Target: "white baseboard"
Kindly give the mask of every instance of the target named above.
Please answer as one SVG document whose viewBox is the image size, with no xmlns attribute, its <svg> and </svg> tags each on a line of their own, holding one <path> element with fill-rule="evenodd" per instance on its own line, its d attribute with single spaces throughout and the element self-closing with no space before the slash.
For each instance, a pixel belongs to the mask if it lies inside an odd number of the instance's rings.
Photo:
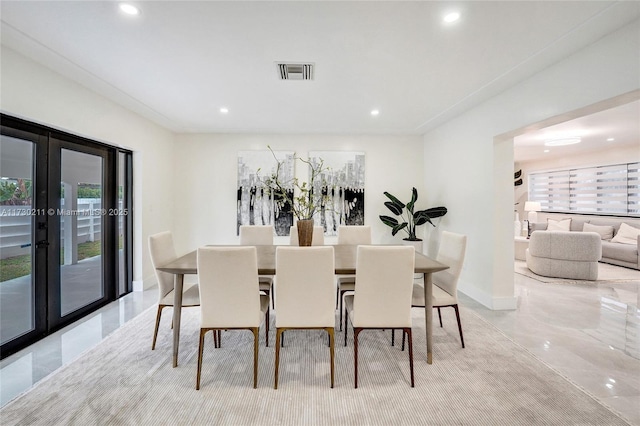
<svg viewBox="0 0 640 426">
<path fill-rule="evenodd" d="M 495 297 L 479 289 L 475 286 L 468 285 L 464 285 L 464 283 L 460 282 L 457 290 L 492 310 L 513 310 L 517 309 L 517 296 L 509 297 Z"/>
<path fill-rule="evenodd" d="M 144 285 L 142 280 L 133 280 L 132 285 L 133 283 L 133 291 L 136 292 L 144 291 Z"/>
<path fill-rule="evenodd" d="M 134 280 L 133 283 L 133 291 L 144 291 L 157 285 L 155 274 L 150 276 L 142 280 Z"/>
</svg>

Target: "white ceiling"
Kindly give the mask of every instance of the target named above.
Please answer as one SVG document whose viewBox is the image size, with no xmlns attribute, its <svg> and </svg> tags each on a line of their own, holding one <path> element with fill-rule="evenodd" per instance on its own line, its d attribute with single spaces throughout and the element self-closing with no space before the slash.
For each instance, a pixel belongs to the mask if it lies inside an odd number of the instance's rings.
<svg viewBox="0 0 640 426">
<path fill-rule="evenodd" d="M 346 2 L 336 1 L 255 1 L 136 1 L 143 13 L 135 18 L 122 15 L 116 1 L 0 1 L 1 42 L 175 132 L 218 132 L 420 134 L 640 17 L 640 2 L 586 1 L 439 2 L 433 1 Z M 316 64 L 314 81 L 279 81 L 275 61 L 308 61 Z M 456 9 L 463 15 L 455 24 L 443 24 L 443 13 Z M 228 115 L 218 112 L 222 106 L 229 108 Z M 374 108 L 381 112 L 375 117 L 369 113 Z"/>
<path fill-rule="evenodd" d="M 551 126 L 523 134 L 514 138 L 514 158 L 516 162 L 540 161 L 553 157 L 568 158 L 575 155 L 600 152 L 604 150 L 634 147 L 640 151 L 640 101 L 633 101 Z M 573 137 L 579 137 L 581 142 L 574 145 L 550 147 L 544 145 L 547 141 Z"/>
</svg>

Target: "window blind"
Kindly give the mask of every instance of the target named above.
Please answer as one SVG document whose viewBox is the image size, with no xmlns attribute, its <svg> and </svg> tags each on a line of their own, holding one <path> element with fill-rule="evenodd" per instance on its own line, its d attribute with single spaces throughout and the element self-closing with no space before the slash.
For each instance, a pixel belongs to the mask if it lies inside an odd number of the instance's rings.
<svg viewBox="0 0 640 426">
<path fill-rule="evenodd" d="M 533 173 L 529 174 L 529 200 L 541 202 L 542 211 L 557 212 L 572 212 L 588 214 L 629 216 L 640 216 L 640 163 L 628 163 L 615 165 Z"/>
<path fill-rule="evenodd" d="M 630 215 L 635 216 L 640 216 L 640 162 L 628 164 L 627 180 L 628 190 L 628 207 Z"/>
</svg>

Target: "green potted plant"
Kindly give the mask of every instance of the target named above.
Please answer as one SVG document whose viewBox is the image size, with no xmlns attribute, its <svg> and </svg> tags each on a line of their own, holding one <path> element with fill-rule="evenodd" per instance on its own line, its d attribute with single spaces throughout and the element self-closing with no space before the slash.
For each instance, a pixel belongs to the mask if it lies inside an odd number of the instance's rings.
<svg viewBox="0 0 640 426">
<path fill-rule="evenodd" d="M 386 225 L 392 228 L 392 235 L 395 236 L 398 232 L 403 231 L 407 233 L 407 237 L 403 240 L 412 241 L 423 241 L 416 236 L 416 228 L 428 222 L 435 227 L 432 219 L 444 216 L 448 210 L 444 207 L 437 207 L 415 211 L 415 204 L 418 198 L 418 194 L 415 186 L 412 190 L 412 195 L 411 200 L 405 204 L 385 190 L 384 194 L 390 201 L 383 203 L 395 216 L 399 216 L 399 219 L 389 216 L 383 215 L 379 216 L 382 222 Z"/>
<path fill-rule="evenodd" d="M 288 204 L 297 220 L 299 246 L 310 246 L 312 242 L 313 228 L 314 223 L 313 218 L 314 214 L 319 211 L 327 197 L 326 192 L 323 193 L 322 188 L 327 186 L 327 182 L 323 178 L 322 173 L 329 170 L 321 158 L 316 162 L 312 162 L 309 158 L 305 159 L 294 155 L 294 159 L 307 164 L 309 171 L 309 182 L 301 181 L 296 177 L 283 182 L 281 170 L 283 162 L 279 161 L 270 146 L 268 146 L 277 162 L 276 171 L 265 179 L 265 183 L 274 194 L 278 195 L 278 202 L 283 207 Z"/>
</svg>

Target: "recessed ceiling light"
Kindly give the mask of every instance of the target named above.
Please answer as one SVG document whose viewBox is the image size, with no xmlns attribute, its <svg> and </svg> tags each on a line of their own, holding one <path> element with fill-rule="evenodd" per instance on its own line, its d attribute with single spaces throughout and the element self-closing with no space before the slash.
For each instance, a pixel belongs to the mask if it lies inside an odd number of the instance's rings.
<svg viewBox="0 0 640 426">
<path fill-rule="evenodd" d="M 611 137 L 606 140 L 609 142 L 611 142 L 615 140 L 616 139 Z"/>
<path fill-rule="evenodd" d="M 581 142 L 581 138 L 579 137 L 566 137 L 564 138 L 560 138 L 551 140 L 547 140 L 544 144 L 546 146 L 562 146 L 576 144 Z"/>
<path fill-rule="evenodd" d="M 551 152 L 550 151 L 549 149 L 546 149 L 542 152 L 547 153 Z"/>
<path fill-rule="evenodd" d="M 450 12 L 443 17 L 443 21 L 446 23 L 451 23 L 457 21 L 460 17 L 460 13 L 458 12 Z"/>
<path fill-rule="evenodd" d="M 220 108 L 220 113 L 225 114 L 227 114 L 229 112 L 228 108 L 224 107 Z"/>
<path fill-rule="evenodd" d="M 131 4 L 127 3 L 121 3 L 119 6 L 120 10 L 124 13 L 128 15 L 139 15 L 141 10 L 137 7 Z"/>
<path fill-rule="evenodd" d="M 379 114 L 379 110 L 375 109 L 371 111 L 371 115 L 374 116 L 380 115 Z"/>
</svg>

